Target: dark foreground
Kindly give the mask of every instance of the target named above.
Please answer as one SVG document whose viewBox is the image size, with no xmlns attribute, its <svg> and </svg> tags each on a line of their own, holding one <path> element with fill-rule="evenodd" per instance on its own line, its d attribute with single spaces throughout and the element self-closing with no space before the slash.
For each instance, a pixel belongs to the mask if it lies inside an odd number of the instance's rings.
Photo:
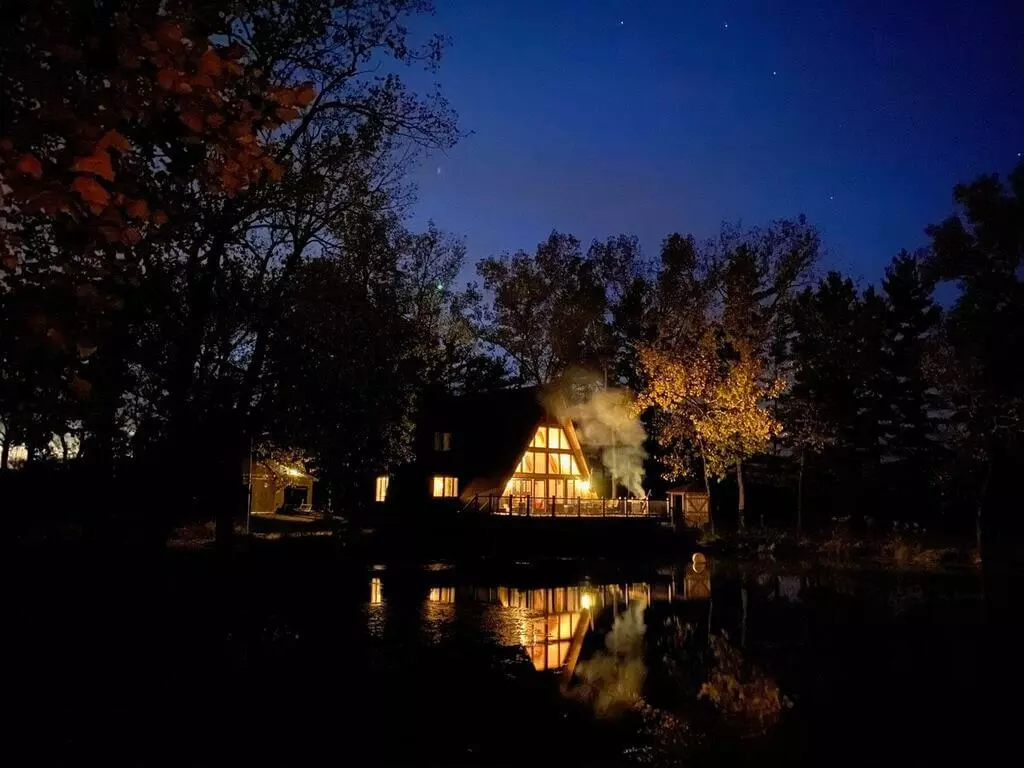
<svg viewBox="0 0 1024 768">
<path fill-rule="evenodd" d="M 280 764 L 396 762 L 422 764 L 678 764 L 965 764 L 994 747 L 992 663 L 976 571 L 926 572 L 709 564 L 695 569 L 687 554 L 658 566 L 603 560 L 433 565 L 355 563 L 324 542 L 268 543 L 238 556 L 225 568 L 206 552 L 169 552 L 158 562 L 88 553 L 36 554 L 21 561 L 9 628 L 15 642 L 7 654 L 15 725 L 6 750 L 34 764 L 99 759 L 108 764 Z M 563 687 L 558 673 L 584 607 L 593 615 L 575 678 Z"/>
</svg>

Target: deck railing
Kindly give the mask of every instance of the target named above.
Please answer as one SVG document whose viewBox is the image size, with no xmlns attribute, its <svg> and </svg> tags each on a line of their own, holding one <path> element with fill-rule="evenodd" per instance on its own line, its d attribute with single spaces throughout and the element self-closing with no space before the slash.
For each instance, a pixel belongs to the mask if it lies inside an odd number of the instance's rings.
<svg viewBox="0 0 1024 768">
<path fill-rule="evenodd" d="M 625 498 L 615 499 L 542 497 L 507 495 L 477 495 L 466 509 L 486 514 L 533 517 L 566 517 L 589 518 L 605 517 L 640 518 L 669 518 L 667 501 L 641 498 Z"/>
</svg>

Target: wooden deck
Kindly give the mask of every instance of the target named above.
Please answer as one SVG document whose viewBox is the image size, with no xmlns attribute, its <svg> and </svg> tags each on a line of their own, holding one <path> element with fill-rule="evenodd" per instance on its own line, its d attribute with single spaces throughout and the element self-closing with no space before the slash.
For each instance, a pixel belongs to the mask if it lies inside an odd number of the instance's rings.
<svg viewBox="0 0 1024 768">
<path fill-rule="evenodd" d="M 539 498 L 528 496 L 510 496 L 478 495 L 466 506 L 466 510 L 485 514 L 523 517 L 568 518 L 636 518 L 669 520 L 669 513 L 667 502 L 663 500 L 635 499 L 557 498 Z"/>
</svg>

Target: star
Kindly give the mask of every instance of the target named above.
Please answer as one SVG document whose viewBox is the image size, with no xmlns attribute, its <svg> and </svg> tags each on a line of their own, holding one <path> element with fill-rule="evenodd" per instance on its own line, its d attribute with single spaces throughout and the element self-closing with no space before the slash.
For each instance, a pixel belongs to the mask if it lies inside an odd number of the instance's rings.
<svg viewBox="0 0 1024 768">
<path fill-rule="evenodd" d="M 772 76 L 777 76 L 777 71 L 773 70 L 772 72 Z"/>
<path fill-rule="evenodd" d="M 729 26 L 728 22 L 725 22 L 724 24 L 724 28 L 727 29 L 729 28 Z"/>
<path fill-rule="evenodd" d="M 620 20 L 619 23 L 620 26 L 622 26 L 624 25 L 624 21 Z"/>
</svg>

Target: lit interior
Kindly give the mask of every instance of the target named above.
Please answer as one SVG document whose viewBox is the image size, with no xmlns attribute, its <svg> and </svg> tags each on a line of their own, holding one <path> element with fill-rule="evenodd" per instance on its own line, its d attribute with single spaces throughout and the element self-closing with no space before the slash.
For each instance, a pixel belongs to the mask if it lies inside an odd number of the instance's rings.
<svg viewBox="0 0 1024 768">
<path fill-rule="evenodd" d="M 573 499 L 590 495 L 590 481 L 582 472 L 567 435 L 561 427 L 542 426 L 538 428 L 527 449 L 521 457 L 513 475 L 502 494 L 523 497 L 529 496 L 541 503 L 544 498 Z"/>
<path fill-rule="evenodd" d="M 458 496 L 458 478 L 453 476 L 439 476 L 432 477 L 432 496 L 436 498 L 451 498 Z"/>
</svg>

